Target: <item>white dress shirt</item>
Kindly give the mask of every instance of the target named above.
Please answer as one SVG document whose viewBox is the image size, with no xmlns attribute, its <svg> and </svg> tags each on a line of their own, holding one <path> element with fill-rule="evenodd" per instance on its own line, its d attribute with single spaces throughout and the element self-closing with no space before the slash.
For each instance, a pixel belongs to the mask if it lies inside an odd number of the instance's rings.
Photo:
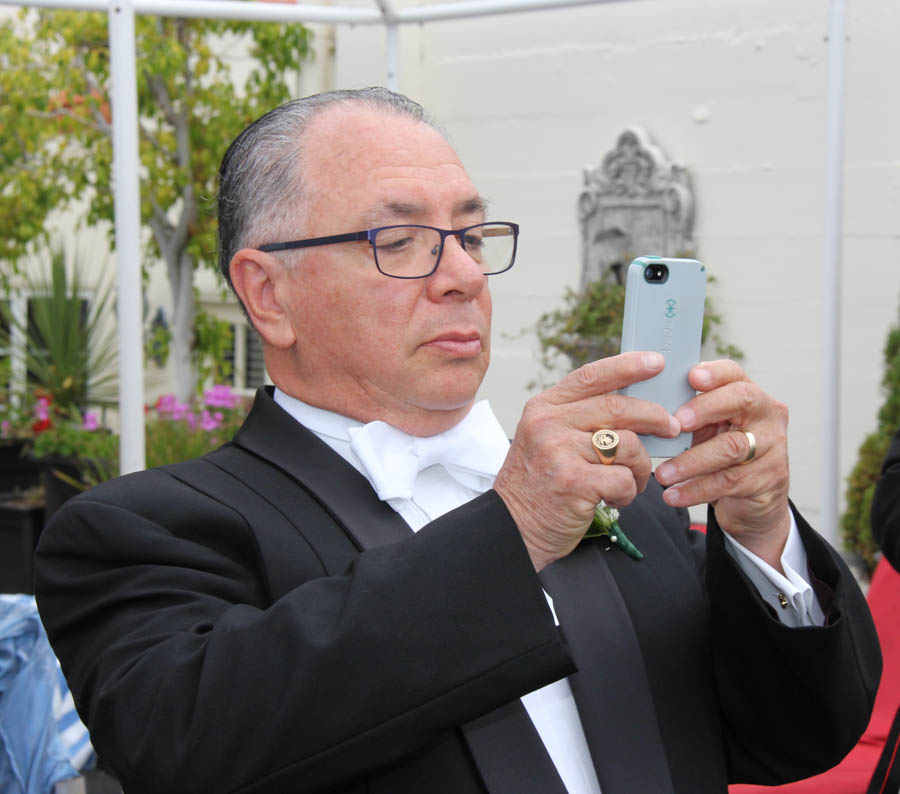
<svg viewBox="0 0 900 794">
<path fill-rule="evenodd" d="M 490 489 L 509 446 L 507 437 L 485 401 L 476 405 L 470 413 L 477 411 L 481 429 L 489 450 L 483 455 L 492 471 L 479 474 L 451 472 L 441 464 L 430 465 L 417 472 L 410 492 L 401 488 L 391 491 L 390 483 L 374 482 L 354 449 L 353 441 L 363 426 L 360 422 L 304 403 L 276 389 L 274 399 L 280 406 L 351 464 L 372 483 L 376 492 L 395 493 L 402 490 L 405 495 L 385 499 L 416 532 L 431 521 Z M 562 679 L 522 697 L 522 701 L 540 736 L 569 794 L 602 794 L 568 680 Z M 729 551 L 760 592 L 763 598 L 775 608 L 783 623 L 793 626 L 822 624 L 825 617 L 803 572 L 807 570 L 806 554 L 792 514 L 790 535 L 782 557 L 784 577 L 727 534 Z M 547 596 L 552 613 L 552 600 Z"/>
</svg>

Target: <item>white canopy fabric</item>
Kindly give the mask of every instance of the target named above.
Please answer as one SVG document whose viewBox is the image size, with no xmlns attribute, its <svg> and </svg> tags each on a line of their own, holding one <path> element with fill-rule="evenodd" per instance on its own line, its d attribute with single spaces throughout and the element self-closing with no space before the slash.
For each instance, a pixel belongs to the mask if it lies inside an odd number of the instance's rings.
<svg viewBox="0 0 900 794">
<path fill-rule="evenodd" d="M 399 25 L 429 23 L 447 20 L 635 0 L 471 0 L 395 9 L 391 0 L 375 0 L 375 9 L 308 5 L 260 0 L 22 0 L 17 5 L 108 12 L 109 20 L 112 82 L 113 131 L 116 253 L 118 272 L 120 391 L 120 472 L 127 473 L 145 468 L 143 360 L 140 239 L 136 73 L 134 27 L 134 14 L 166 16 L 358 25 L 362 24 L 385 25 L 386 32 L 385 85 L 397 88 L 397 31 Z M 821 532 L 830 540 L 836 540 L 840 486 L 839 475 L 840 275 L 841 271 L 843 183 L 845 0 L 831 0 L 828 79 L 828 106 L 826 123 L 825 234 L 822 271 L 824 353 L 823 357 L 824 453 Z"/>
</svg>

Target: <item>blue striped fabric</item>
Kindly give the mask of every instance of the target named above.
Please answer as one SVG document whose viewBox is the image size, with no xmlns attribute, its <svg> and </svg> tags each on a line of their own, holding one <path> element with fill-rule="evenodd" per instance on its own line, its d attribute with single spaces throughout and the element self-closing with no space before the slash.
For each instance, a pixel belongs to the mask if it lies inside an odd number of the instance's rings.
<svg viewBox="0 0 900 794">
<path fill-rule="evenodd" d="M 33 597 L 25 595 L 0 595 L 0 790 L 5 794 L 48 794 L 56 782 L 76 776 L 78 772 L 93 763 L 94 755 L 86 729 L 77 716 L 72 698 L 42 626 Z"/>
</svg>

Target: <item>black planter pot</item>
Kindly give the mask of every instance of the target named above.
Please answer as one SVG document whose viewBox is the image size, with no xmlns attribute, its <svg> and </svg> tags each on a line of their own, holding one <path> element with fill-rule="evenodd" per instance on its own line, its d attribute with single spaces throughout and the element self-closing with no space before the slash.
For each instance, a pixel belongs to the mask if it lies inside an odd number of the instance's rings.
<svg viewBox="0 0 900 794">
<path fill-rule="evenodd" d="M 33 554 L 43 523 L 44 510 L 42 505 L 22 501 L 14 495 L 0 496 L 0 592 L 9 593 L 33 593 Z"/>
<path fill-rule="evenodd" d="M 52 516 L 66 501 L 84 490 L 73 485 L 66 480 L 73 480 L 81 482 L 81 472 L 77 458 L 61 457 L 46 457 L 40 459 L 41 469 L 41 481 L 44 492 L 44 522 L 46 523 Z"/>
<path fill-rule="evenodd" d="M 24 439 L 5 439 L 0 442 L 0 493 L 23 491 L 40 485 L 41 477 L 41 465 L 34 459 L 28 456 L 31 443 Z"/>
</svg>

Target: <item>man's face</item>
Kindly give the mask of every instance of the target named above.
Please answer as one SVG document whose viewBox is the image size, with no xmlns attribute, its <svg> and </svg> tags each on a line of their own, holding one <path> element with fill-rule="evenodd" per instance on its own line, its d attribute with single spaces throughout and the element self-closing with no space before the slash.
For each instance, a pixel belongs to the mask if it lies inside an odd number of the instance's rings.
<svg viewBox="0 0 900 794">
<path fill-rule="evenodd" d="M 491 301 L 486 278 L 454 238 L 447 238 L 437 271 L 425 278 L 405 280 L 387 277 L 377 270 L 370 243 L 348 243 L 307 249 L 278 285 L 297 337 L 287 391 L 308 402 L 365 421 L 381 419 L 416 434 L 430 434 L 454 425 L 468 410 L 489 364 Z M 393 224 L 424 224 L 452 230 L 484 220 L 482 202 L 454 151 L 438 133 L 426 125 L 407 118 L 347 106 L 330 109 L 313 121 L 304 143 L 305 184 L 310 195 L 301 236 L 325 236 Z"/>
</svg>

